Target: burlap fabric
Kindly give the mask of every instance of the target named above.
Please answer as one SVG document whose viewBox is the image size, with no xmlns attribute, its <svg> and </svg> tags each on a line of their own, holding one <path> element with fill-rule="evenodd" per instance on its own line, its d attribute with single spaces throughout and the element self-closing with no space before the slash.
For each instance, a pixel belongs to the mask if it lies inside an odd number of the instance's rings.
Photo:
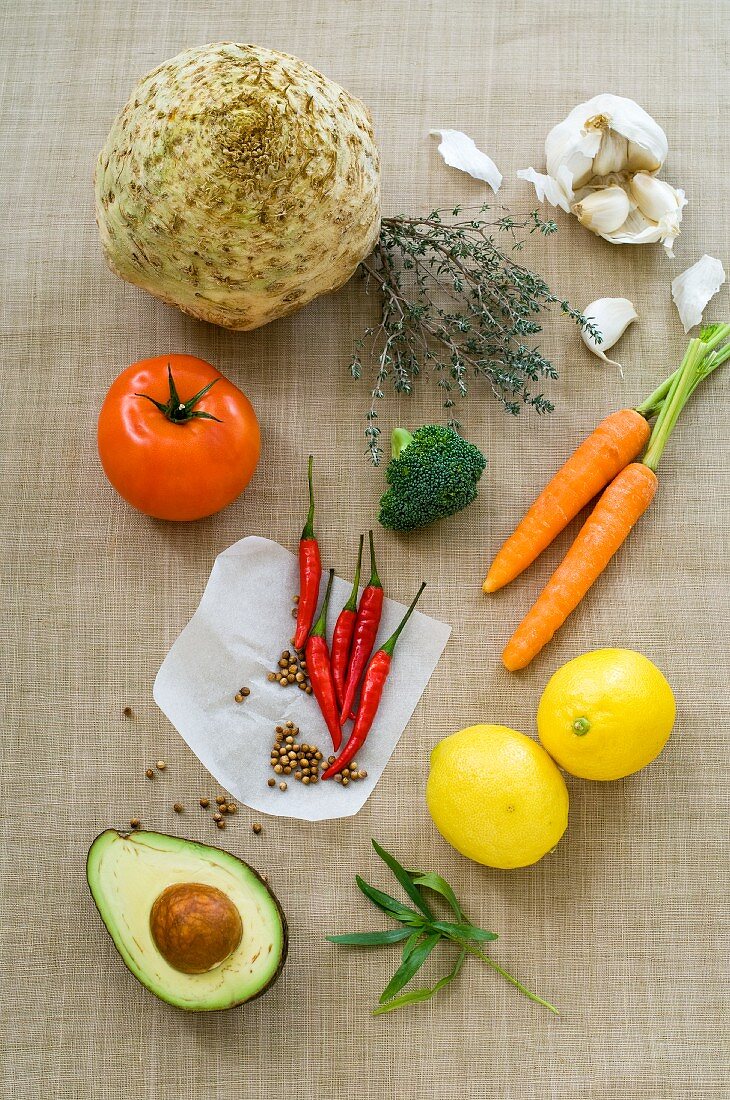
<svg viewBox="0 0 730 1100">
<path fill-rule="evenodd" d="M 1 406 L 6 608 L 1 621 L 7 705 L 3 727 L 3 1095 L 10 1100 L 193 1100 L 328 1098 L 422 1100 L 709 1100 L 726 1096 L 727 737 L 728 569 L 728 379 L 718 377 L 698 395 L 665 455 L 658 501 L 559 639 L 523 675 L 509 676 L 498 663 L 503 642 L 568 543 L 569 533 L 525 577 L 489 603 L 479 591 L 487 560 L 546 477 L 605 412 L 637 401 L 677 363 L 685 342 L 669 294 L 670 278 L 706 251 L 728 260 L 726 0 L 581 3 L 405 2 L 395 0 L 240 3 L 182 0 L 5 0 L 0 16 L 3 68 L 1 115 L 3 380 Z M 560 235 L 530 251 L 530 259 L 581 306 L 601 295 L 627 295 L 641 317 L 620 346 L 625 379 L 588 356 L 568 322 L 552 324 L 545 340 L 561 370 L 553 416 L 507 418 L 486 394 L 475 394 L 465 410 L 465 429 L 490 457 L 480 500 L 467 514 L 409 539 L 380 535 L 383 577 L 397 599 L 429 580 L 423 610 L 454 624 L 452 641 L 381 783 L 357 818 L 323 826 L 264 819 L 264 835 L 253 836 L 247 811 L 219 837 L 196 804 L 217 788 L 151 702 L 151 684 L 162 657 L 196 605 L 216 553 L 246 533 L 261 533 L 293 548 L 302 518 L 302 456 L 315 453 L 321 496 L 320 528 L 325 559 L 347 576 L 357 532 L 371 524 L 383 479 L 360 457 L 367 392 L 345 376 L 352 337 L 374 315 L 357 282 L 285 322 L 239 336 L 187 319 L 111 276 L 101 258 L 92 211 L 91 168 L 112 119 L 140 74 L 187 46 L 218 39 L 253 41 L 301 55 L 370 104 L 382 150 L 385 211 L 420 210 L 484 196 L 482 187 L 444 167 L 427 132 L 436 125 L 463 128 L 487 149 L 506 174 L 503 201 L 527 210 L 532 198 L 515 169 L 540 160 L 544 133 L 577 102 L 605 89 L 634 97 L 662 122 L 671 138 L 666 177 L 686 188 L 690 201 L 674 264 L 656 248 L 611 248 L 560 214 Z M 602 786 L 570 780 L 571 824 L 556 853 L 532 869 L 501 874 L 465 861 L 441 842 L 423 808 L 429 750 L 442 735 L 479 720 L 496 721 L 533 733 L 536 704 L 548 675 L 567 659 L 602 644 L 635 647 L 655 660 L 673 683 L 679 704 L 676 731 L 661 761 L 631 780 Z M 84 858 L 94 834 L 133 815 L 152 827 L 225 844 L 268 874 L 291 920 L 291 955 L 283 977 L 268 995 L 245 1009 L 217 1015 L 185 1015 L 155 1000 L 125 972 L 85 890 Z M 106 484 L 95 453 L 95 417 L 107 386 L 129 361 L 170 350 L 194 352 L 213 362 L 247 391 L 260 415 L 266 445 L 259 470 L 244 498 L 221 515 L 189 527 L 152 522 L 129 509 Z M 476 961 L 437 1000 L 380 1020 L 368 1014 L 395 964 L 395 951 L 345 952 L 325 945 L 324 933 L 376 926 L 378 917 L 354 888 L 355 871 L 386 883 L 369 846 L 372 835 L 410 864 L 437 869 L 455 884 L 473 920 L 502 933 L 494 956 L 561 1007 L 560 1020 L 528 1002 Z M 438 415 L 432 394 L 383 410 L 383 427 Z M 161 756 L 169 763 L 164 778 L 146 782 L 143 769 Z M 728 314 L 727 290 L 711 313 Z"/>
</svg>

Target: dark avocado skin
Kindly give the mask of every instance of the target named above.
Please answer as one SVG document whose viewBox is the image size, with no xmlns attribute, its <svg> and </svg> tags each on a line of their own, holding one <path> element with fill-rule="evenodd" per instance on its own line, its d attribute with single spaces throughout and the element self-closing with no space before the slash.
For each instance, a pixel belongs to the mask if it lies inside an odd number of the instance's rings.
<svg viewBox="0 0 730 1100">
<path fill-rule="evenodd" d="M 276 970 L 266 984 L 253 995 L 219 1008 L 185 1008 L 167 1001 L 163 1002 L 182 1012 L 225 1012 L 251 1002 L 265 994 L 278 979 L 286 962 L 288 954 L 288 922 L 278 898 L 259 872 L 246 862 L 225 849 L 169 834 L 165 834 L 152 830 L 145 830 L 150 836 L 159 836 L 181 840 L 196 847 L 212 849 L 221 852 L 240 863 L 260 881 L 274 903 L 281 921 L 282 931 L 282 944 L 280 960 Z M 119 955 L 118 949 L 94 896 L 88 881 L 89 870 L 88 869 L 89 857 L 96 841 L 106 834 L 113 832 L 124 839 L 132 834 L 128 831 L 108 829 L 98 834 L 90 846 L 86 864 L 86 876 L 87 884 L 102 924 Z M 164 1001 L 155 991 L 149 990 L 155 996 Z M 133 977 L 139 982 L 138 977 L 130 970 Z M 120 955 L 125 966 L 127 961 Z"/>
</svg>

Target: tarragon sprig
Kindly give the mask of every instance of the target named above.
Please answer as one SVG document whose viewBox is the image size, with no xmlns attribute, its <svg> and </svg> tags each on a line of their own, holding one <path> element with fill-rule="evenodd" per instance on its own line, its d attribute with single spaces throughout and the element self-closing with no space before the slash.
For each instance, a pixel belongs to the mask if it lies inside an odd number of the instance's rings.
<svg viewBox="0 0 730 1100">
<path fill-rule="evenodd" d="M 373 839 L 373 846 L 377 854 L 391 870 L 415 908 L 370 885 L 358 875 L 355 882 L 367 898 L 400 926 L 384 930 L 325 937 L 331 942 L 344 946 L 367 947 L 403 943 L 401 963 L 380 997 L 378 1006 L 374 1010 L 375 1015 L 384 1014 L 407 1005 L 428 1000 L 456 978 L 467 956 L 472 955 L 483 961 L 532 1001 L 544 1006 L 557 1015 L 558 1011 L 553 1005 L 530 991 L 476 945 L 496 940 L 498 934 L 474 926 L 467 918 L 451 886 L 436 873 L 407 870 Z M 401 993 L 438 945 L 444 941 L 460 948 L 452 969 L 432 986 Z M 430 891 L 446 901 L 454 919 L 450 921 L 439 919 L 423 892 Z"/>
<path fill-rule="evenodd" d="M 547 307 L 555 305 L 599 343 L 602 336 L 585 316 L 552 291 L 541 276 L 516 262 L 514 254 L 522 249 L 525 237 L 534 232 L 547 237 L 557 230 L 556 222 L 543 220 L 537 212 L 516 216 L 505 211 L 488 222 L 483 216 L 489 209 L 487 204 L 470 211 L 458 206 L 449 211 L 438 209 L 423 217 L 400 216 L 384 218 L 374 253 L 359 265 L 368 285 L 376 285 L 381 299 L 380 322 L 357 341 L 349 369 L 355 378 L 362 377 L 366 358 L 372 358 L 374 374 L 365 435 L 370 459 L 377 466 L 382 454 L 377 408 L 389 382 L 398 393 L 410 394 L 419 375 L 430 371 L 440 391 L 447 423 L 459 431 L 456 403 L 467 396 L 472 381 L 482 380 L 506 410 L 516 415 L 524 403 L 539 413 L 552 411 L 553 405 L 540 388 L 542 378 L 557 379 L 555 367 L 530 340 L 542 331 L 538 318 Z"/>
</svg>

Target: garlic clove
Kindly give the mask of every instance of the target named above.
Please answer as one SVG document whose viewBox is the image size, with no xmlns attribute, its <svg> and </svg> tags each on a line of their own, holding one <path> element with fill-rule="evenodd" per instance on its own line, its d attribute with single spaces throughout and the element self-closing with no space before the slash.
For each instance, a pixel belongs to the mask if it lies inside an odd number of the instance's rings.
<svg viewBox="0 0 730 1100">
<path fill-rule="evenodd" d="M 601 139 L 601 144 L 597 153 L 593 160 L 593 172 L 595 176 L 605 177 L 613 173 L 619 173 L 625 169 L 628 159 L 628 140 L 622 135 L 610 129 L 606 129 L 603 133 Z"/>
<path fill-rule="evenodd" d="M 445 129 L 443 130 L 431 130 L 430 134 L 441 138 L 438 150 L 447 165 L 454 167 L 470 175 L 474 178 L 485 181 L 495 193 L 499 190 L 503 177 L 496 165 L 486 154 L 479 150 L 472 138 L 461 131 Z"/>
<path fill-rule="evenodd" d="M 643 214 L 651 220 L 660 223 L 664 220 L 669 224 L 681 221 L 681 212 L 687 201 L 684 197 L 684 192 L 677 190 L 667 183 L 645 172 L 636 172 L 630 184 L 630 194 Z"/>
<path fill-rule="evenodd" d="M 638 173 L 629 186 L 633 205 L 624 223 L 616 230 L 599 233 L 612 244 L 642 244 L 660 242 L 671 259 L 674 255 L 673 244 L 679 235 L 683 209 L 687 202 L 684 191 L 644 173 Z"/>
<path fill-rule="evenodd" d="M 661 168 L 663 161 L 659 159 L 657 155 L 650 150 L 633 141 L 629 140 L 628 142 L 627 163 L 628 169 L 633 172 L 642 171 L 655 172 Z"/>
<path fill-rule="evenodd" d="M 726 280 L 726 273 L 720 260 L 705 254 L 697 262 L 674 279 L 672 283 L 672 296 L 679 312 L 685 333 L 689 332 L 691 328 L 701 323 L 704 309 L 710 300 L 715 295 Z"/>
<path fill-rule="evenodd" d="M 556 179 L 549 175 L 536 172 L 534 168 L 530 168 L 516 171 L 517 177 L 532 183 L 535 189 L 536 195 L 539 202 L 546 201 L 552 205 L 559 207 L 569 214 L 571 210 L 571 203 L 574 197 L 572 188 L 570 184 L 570 174 L 566 168 L 560 169 L 560 178 Z"/>
<path fill-rule="evenodd" d="M 639 317 L 632 302 L 625 298 L 601 298 L 588 305 L 583 312 L 586 317 L 590 319 L 599 330 L 603 338 L 600 346 L 587 331 L 581 331 L 581 338 L 588 349 L 605 362 L 615 366 L 623 373 L 621 365 L 607 357 L 604 352 L 612 347 L 620 338 L 630 324 Z"/>
<path fill-rule="evenodd" d="M 630 200 L 625 190 L 616 184 L 589 193 L 572 206 L 572 212 L 585 227 L 598 234 L 610 233 L 620 228 L 626 220 L 630 210 Z"/>
</svg>

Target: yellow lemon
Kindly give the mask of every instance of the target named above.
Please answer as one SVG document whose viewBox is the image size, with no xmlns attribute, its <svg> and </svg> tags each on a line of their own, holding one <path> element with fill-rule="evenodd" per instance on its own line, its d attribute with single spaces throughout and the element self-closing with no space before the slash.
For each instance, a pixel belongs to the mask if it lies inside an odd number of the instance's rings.
<svg viewBox="0 0 730 1100">
<path fill-rule="evenodd" d="M 438 830 L 451 845 L 464 855 L 480 863 L 497 868 L 517 868 L 535 863 L 556 845 L 566 828 L 568 816 L 568 792 L 558 768 L 539 744 L 523 734 L 502 726 L 475 724 L 444 739 L 433 749 L 426 793 L 428 809 Z"/>
<path fill-rule="evenodd" d="M 656 758 L 666 744 L 674 723 L 676 709 L 671 687 L 659 669 L 647 658 L 637 652 L 621 649 L 603 649 L 587 653 L 568 662 L 552 676 L 541 697 L 537 715 L 538 733 L 543 746 L 566 771 L 581 778 L 603 781 L 618 779 L 638 771 Z"/>
</svg>

